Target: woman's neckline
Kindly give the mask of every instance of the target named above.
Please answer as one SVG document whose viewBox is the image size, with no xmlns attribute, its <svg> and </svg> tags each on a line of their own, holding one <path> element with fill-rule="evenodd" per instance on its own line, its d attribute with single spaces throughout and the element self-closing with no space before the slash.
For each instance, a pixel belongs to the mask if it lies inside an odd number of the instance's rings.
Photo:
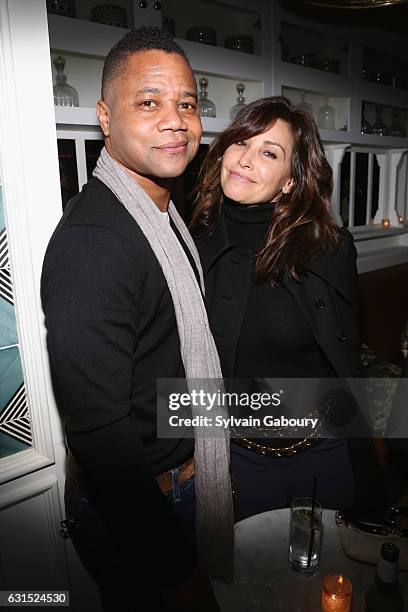
<svg viewBox="0 0 408 612">
<path fill-rule="evenodd" d="M 236 203 L 228 198 L 224 198 L 224 208 L 226 217 L 239 223 L 252 224 L 261 224 L 270 223 L 272 212 L 276 204 L 272 202 L 251 205 Z"/>
</svg>

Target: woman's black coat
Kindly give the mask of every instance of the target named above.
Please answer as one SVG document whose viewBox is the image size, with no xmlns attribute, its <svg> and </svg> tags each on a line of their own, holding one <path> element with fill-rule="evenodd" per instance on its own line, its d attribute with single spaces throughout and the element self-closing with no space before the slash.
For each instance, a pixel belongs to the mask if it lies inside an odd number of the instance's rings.
<svg viewBox="0 0 408 612">
<path fill-rule="evenodd" d="M 312 329 L 316 342 L 326 356 L 333 372 L 333 377 L 350 378 L 360 375 L 361 371 L 358 325 L 358 295 L 356 261 L 356 252 L 351 234 L 346 230 L 342 230 L 343 241 L 340 248 L 334 252 L 315 257 L 299 282 L 291 278 L 283 283 L 302 310 Z M 240 255 L 234 245 L 229 242 L 222 213 L 220 220 L 214 231 L 196 240 L 202 263 L 206 286 L 206 301 L 211 328 L 218 348 L 224 376 L 228 378 L 233 376 L 237 348 L 251 283 L 251 262 L 247 255 Z M 348 440 L 357 487 L 357 506 L 378 505 L 386 502 L 382 475 L 372 441 L 360 438 Z"/>
</svg>

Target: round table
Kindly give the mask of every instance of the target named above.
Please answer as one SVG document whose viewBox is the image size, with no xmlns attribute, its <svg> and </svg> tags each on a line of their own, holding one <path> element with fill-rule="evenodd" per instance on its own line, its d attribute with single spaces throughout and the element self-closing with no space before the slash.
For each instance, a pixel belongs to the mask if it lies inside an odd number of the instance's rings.
<svg viewBox="0 0 408 612">
<path fill-rule="evenodd" d="M 353 589 L 352 612 L 361 612 L 365 590 L 374 579 L 376 571 L 375 566 L 352 560 L 344 554 L 335 520 L 335 511 L 323 509 L 323 535 L 320 567 L 314 576 L 303 576 L 288 567 L 288 543 L 290 510 L 286 508 L 270 511 L 247 518 L 235 525 L 235 575 L 234 584 L 225 584 L 217 581 L 213 582 L 215 590 L 223 612 L 254 612 L 266 610 L 276 610 L 288 612 L 320 612 L 322 580 L 325 575 L 330 573 L 343 574 L 352 581 Z M 403 585 L 405 600 L 407 596 L 407 572 L 400 572 L 400 581 Z"/>
</svg>

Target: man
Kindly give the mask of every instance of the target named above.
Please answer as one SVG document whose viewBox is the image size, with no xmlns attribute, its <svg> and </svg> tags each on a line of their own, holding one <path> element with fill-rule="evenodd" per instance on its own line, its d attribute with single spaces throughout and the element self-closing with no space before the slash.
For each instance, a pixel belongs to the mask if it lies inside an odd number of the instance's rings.
<svg viewBox="0 0 408 612">
<path fill-rule="evenodd" d="M 70 201 L 48 247 L 43 268 L 42 296 L 48 334 L 48 346 L 56 397 L 66 421 L 67 442 L 71 455 L 67 469 L 66 508 L 70 533 L 79 554 L 100 587 L 104 610 L 143 610 L 170 609 L 219 610 L 206 573 L 198 561 L 192 536 L 194 517 L 194 440 L 156 438 L 156 378 L 180 378 L 191 374 L 210 378 L 219 374 L 219 363 L 209 330 L 199 286 L 201 268 L 192 242 L 172 204 L 168 215 L 171 178 L 181 175 L 197 151 L 201 135 L 195 80 L 185 54 L 169 35 L 155 28 L 142 27 L 127 34 L 107 55 L 102 78 L 102 97 L 96 109 L 106 142 L 93 176 L 81 193 Z M 229 508 L 231 494 L 226 486 L 225 499 L 218 499 L 222 508 Z M 189 311 L 181 292 L 187 287 L 193 308 Z M 227 465 L 227 446 L 223 446 L 221 464 Z M 191 337 L 190 326 L 195 328 L 196 337 Z M 197 345 L 203 354 L 193 353 Z M 208 361 L 215 366 L 206 370 Z M 191 325 L 183 327 L 186 318 Z"/>
</svg>

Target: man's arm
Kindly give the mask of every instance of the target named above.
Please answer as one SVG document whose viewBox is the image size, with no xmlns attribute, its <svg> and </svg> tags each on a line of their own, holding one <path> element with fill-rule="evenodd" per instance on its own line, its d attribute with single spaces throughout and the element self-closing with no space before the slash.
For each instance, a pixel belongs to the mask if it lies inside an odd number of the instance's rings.
<svg viewBox="0 0 408 612">
<path fill-rule="evenodd" d="M 145 567 L 150 565 L 159 583 L 164 587 L 173 587 L 185 581 L 192 573 L 195 563 L 195 554 L 184 533 L 181 523 L 159 488 L 146 457 L 135 419 L 131 415 L 133 357 L 137 344 L 137 316 L 141 279 L 130 254 L 130 247 L 118 233 L 105 228 L 76 226 L 62 230 L 49 248 L 44 265 L 42 293 L 48 331 L 48 347 L 57 401 L 68 421 L 70 447 L 86 476 L 94 505 L 109 527 L 118 547 L 129 562 L 142 562 Z"/>
</svg>

